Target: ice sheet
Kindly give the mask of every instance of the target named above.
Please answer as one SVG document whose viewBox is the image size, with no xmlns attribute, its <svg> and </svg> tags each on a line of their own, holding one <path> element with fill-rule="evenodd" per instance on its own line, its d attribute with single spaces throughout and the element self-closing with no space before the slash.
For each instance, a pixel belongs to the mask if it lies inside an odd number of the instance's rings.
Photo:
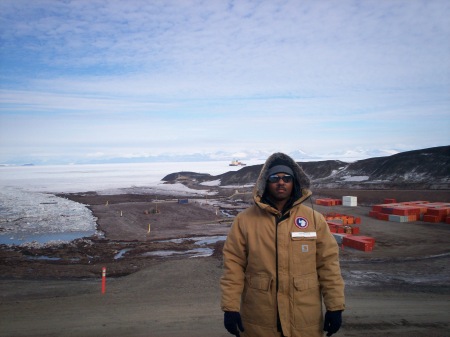
<svg viewBox="0 0 450 337">
<path fill-rule="evenodd" d="M 161 186 L 161 181 L 167 174 L 183 171 L 187 171 L 217 175 L 230 171 L 236 171 L 242 168 L 230 166 L 228 162 L 219 161 L 211 162 L 181 162 L 159 163 L 131 164 L 65 165 L 41 166 L 0 166 L 0 188 L 10 186 L 40 192 L 49 192 L 53 193 L 99 191 L 127 188 L 155 187 L 164 188 L 171 188 Z M 248 164 L 261 164 L 260 160 Z M 172 187 L 177 190 L 177 186 Z"/>
<path fill-rule="evenodd" d="M 96 219 L 88 208 L 81 204 L 73 201 L 50 194 L 22 190 L 17 188 L 5 187 L 0 192 L 0 243 L 11 244 L 18 244 L 26 242 L 36 241 L 42 243 L 50 241 L 69 241 L 78 237 L 87 236 L 94 234 L 96 230 Z"/>
</svg>

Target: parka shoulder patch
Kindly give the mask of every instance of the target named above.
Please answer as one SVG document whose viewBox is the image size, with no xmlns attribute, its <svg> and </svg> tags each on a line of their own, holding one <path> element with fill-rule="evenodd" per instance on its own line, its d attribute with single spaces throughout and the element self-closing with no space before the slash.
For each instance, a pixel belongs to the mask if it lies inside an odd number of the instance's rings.
<svg viewBox="0 0 450 337">
<path fill-rule="evenodd" d="M 295 220 L 295 224 L 298 228 L 302 229 L 306 229 L 308 227 L 309 223 L 307 219 L 303 217 L 296 217 Z"/>
</svg>

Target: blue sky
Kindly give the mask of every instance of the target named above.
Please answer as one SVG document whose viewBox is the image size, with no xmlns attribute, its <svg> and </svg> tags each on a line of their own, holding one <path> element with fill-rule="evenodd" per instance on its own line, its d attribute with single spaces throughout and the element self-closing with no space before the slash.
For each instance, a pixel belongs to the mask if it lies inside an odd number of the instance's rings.
<svg viewBox="0 0 450 337">
<path fill-rule="evenodd" d="M 134 157 L 164 154 L 212 153 L 222 151 L 235 155 L 244 151 L 278 151 L 289 152 L 300 149 L 310 154 L 337 153 L 355 149 L 395 149 L 403 151 L 450 144 L 450 2 L 446 0 L 286 1 L 260 1 L 184 0 L 172 1 L 34 0 L 0 0 L 0 163 L 24 161 L 82 161 L 91 158 Z"/>
</svg>

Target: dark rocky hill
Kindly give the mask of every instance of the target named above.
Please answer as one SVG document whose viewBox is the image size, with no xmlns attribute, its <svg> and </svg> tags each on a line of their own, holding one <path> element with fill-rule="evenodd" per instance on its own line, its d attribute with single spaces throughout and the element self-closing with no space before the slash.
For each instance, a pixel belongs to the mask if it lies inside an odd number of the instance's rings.
<svg viewBox="0 0 450 337">
<path fill-rule="evenodd" d="M 399 153 L 391 156 L 371 158 L 349 163 L 337 160 L 332 160 L 313 162 L 298 162 L 311 179 L 313 188 L 342 188 L 365 189 L 450 189 L 450 146 L 443 146 Z M 237 171 L 229 172 L 216 176 L 191 172 L 184 172 L 172 173 L 162 179 L 170 183 L 176 181 L 183 182 L 198 183 L 206 181 L 220 180 L 221 186 L 254 184 L 263 165 L 245 166 Z"/>
</svg>

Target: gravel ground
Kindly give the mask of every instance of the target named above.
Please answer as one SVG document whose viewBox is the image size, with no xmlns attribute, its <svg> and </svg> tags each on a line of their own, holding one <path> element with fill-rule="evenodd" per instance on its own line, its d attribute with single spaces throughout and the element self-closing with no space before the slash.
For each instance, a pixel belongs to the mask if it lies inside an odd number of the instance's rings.
<svg viewBox="0 0 450 337">
<path fill-rule="evenodd" d="M 220 299 L 219 280 L 222 272 L 221 251 L 223 241 L 216 239 L 227 234 L 234 214 L 247 206 L 243 203 L 229 199 L 189 199 L 188 204 L 181 204 L 171 196 L 126 194 L 112 196 L 91 193 L 64 195 L 70 199 L 85 204 L 91 209 L 104 236 L 81 239 L 71 243 L 57 246 L 33 248 L 0 247 L 0 262 L 0 336 L 171 336 L 175 337 L 204 336 L 228 336 L 222 325 L 222 314 L 219 305 Z M 367 253 L 347 248 L 341 249 L 341 266 L 346 285 L 347 309 L 344 314 L 344 325 L 336 336 L 448 336 L 450 325 L 448 314 L 450 307 L 450 226 L 445 224 L 384 222 L 368 217 L 369 206 L 348 207 L 340 206 L 327 207 L 314 205 L 315 209 L 323 213 L 338 212 L 361 217 L 361 234 L 376 238 L 375 250 Z M 106 294 L 101 294 L 101 270 L 104 265 L 107 269 Z M 193 252 L 201 248 L 212 252 L 211 256 L 197 258 Z M 194 239 L 206 236 L 215 237 L 209 242 L 201 244 Z M 162 251 L 179 253 L 162 257 L 150 253 Z M 370 196 L 376 201 L 379 194 Z M 390 198 L 392 194 L 386 193 L 385 197 Z"/>
</svg>

